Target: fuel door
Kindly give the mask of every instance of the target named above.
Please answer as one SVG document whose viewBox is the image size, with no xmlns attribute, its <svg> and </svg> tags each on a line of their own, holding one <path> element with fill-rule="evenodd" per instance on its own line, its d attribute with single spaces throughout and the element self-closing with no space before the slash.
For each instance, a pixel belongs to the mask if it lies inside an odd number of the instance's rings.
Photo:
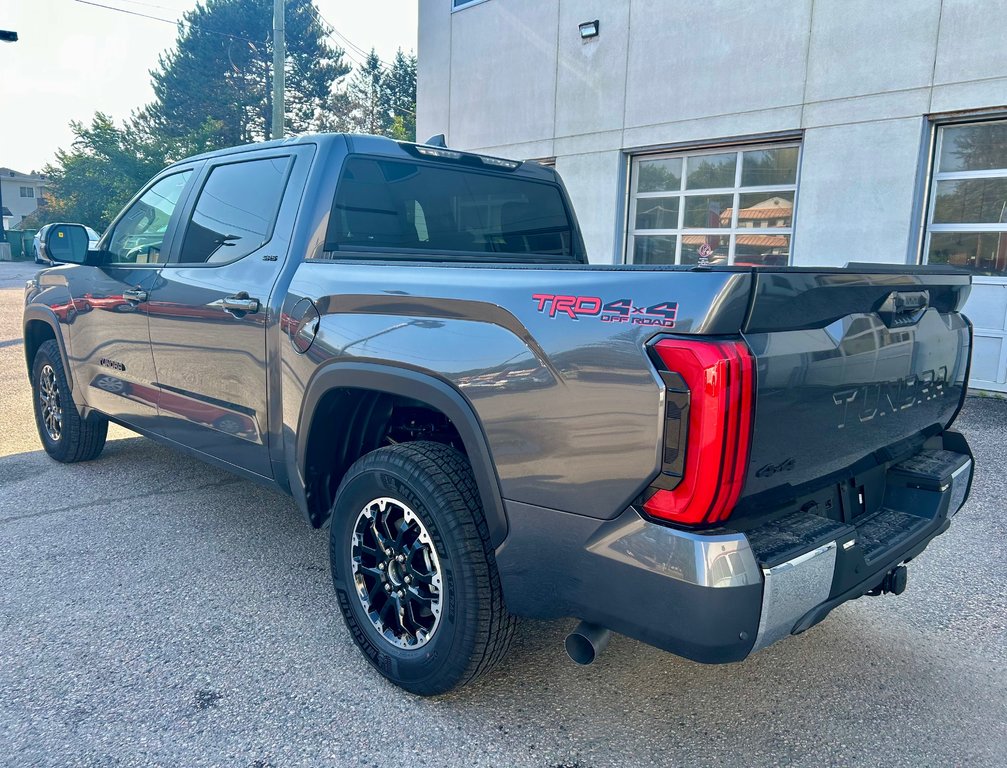
<svg viewBox="0 0 1007 768">
<path fill-rule="evenodd" d="M 288 316 L 283 319 L 291 344 L 300 355 L 307 352 L 314 340 L 319 328 L 320 316 L 313 302 L 308 298 L 303 298 L 295 304 Z"/>
</svg>

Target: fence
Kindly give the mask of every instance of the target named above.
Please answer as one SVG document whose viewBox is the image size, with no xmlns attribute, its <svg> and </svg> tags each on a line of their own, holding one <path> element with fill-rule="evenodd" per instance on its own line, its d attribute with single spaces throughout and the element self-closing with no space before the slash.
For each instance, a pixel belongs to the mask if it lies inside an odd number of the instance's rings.
<svg viewBox="0 0 1007 768">
<path fill-rule="evenodd" d="M 10 248 L 10 260 L 26 260 L 34 258 L 32 241 L 37 230 L 33 229 L 27 230 L 5 230 L 6 238 Z"/>
</svg>

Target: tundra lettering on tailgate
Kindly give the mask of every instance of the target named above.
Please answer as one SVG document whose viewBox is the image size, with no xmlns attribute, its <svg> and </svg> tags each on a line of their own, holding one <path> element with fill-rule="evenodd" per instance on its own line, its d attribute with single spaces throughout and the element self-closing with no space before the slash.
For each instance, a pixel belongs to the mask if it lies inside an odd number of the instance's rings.
<svg viewBox="0 0 1007 768">
<path fill-rule="evenodd" d="M 531 297 L 537 302 L 537 311 L 548 314 L 550 318 L 555 318 L 559 315 L 575 320 L 585 317 L 598 317 L 602 322 L 623 323 L 674 328 L 677 316 L 678 302 L 662 302 L 649 306 L 636 306 L 631 299 L 620 299 L 606 303 L 600 297 L 544 294 L 535 294 Z"/>
<path fill-rule="evenodd" d="M 839 390 L 832 395 L 833 403 L 842 409 L 838 429 L 844 429 L 852 417 L 862 424 L 889 414 L 898 415 L 901 411 L 945 395 L 945 386 L 948 382 L 948 370 L 946 366 L 941 367 L 888 382 L 880 382 Z"/>
</svg>

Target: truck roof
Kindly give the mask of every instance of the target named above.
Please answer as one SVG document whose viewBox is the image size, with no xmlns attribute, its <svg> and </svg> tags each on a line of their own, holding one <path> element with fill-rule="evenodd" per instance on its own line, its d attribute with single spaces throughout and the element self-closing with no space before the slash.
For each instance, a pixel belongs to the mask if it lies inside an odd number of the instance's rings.
<svg viewBox="0 0 1007 768">
<path fill-rule="evenodd" d="M 313 144 L 322 147 L 335 143 L 342 142 L 348 152 L 355 154 L 384 155 L 388 156 L 415 159 L 415 154 L 408 152 L 405 147 L 424 147 L 438 151 L 461 152 L 466 156 L 479 157 L 492 157 L 483 154 L 412 142 L 404 142 L 382 136 L 366 134 L 331 133 L 316 133 L 219 149 L 184 158 L 172 164 L 214 158 L 263 149 Z M 516 167 L 505 169 L 511 172 L 518 171 L 522 175 L 552 181 L 557 178 L 554 170 L 539 164 L 499 158 L 493 158 L 500 161 L 517 163 Z"/>
</svg>

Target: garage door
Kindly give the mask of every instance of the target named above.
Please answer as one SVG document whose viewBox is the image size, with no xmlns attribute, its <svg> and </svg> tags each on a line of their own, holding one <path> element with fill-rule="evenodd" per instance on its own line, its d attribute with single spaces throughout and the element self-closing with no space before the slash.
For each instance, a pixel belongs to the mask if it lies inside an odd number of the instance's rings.
<svg viewBox="0 0 1007 768">
<path fill-rule="evenodd" d="M 965 310 L 976 328 L 970 387 L 994 391 L 1007 391 L 1007 230 L 1007 119 L 938 126 L 925 248 L 927 263 L 948 264 L 966 269 L 974 273 L 974 286 Z"/>
</svg>

